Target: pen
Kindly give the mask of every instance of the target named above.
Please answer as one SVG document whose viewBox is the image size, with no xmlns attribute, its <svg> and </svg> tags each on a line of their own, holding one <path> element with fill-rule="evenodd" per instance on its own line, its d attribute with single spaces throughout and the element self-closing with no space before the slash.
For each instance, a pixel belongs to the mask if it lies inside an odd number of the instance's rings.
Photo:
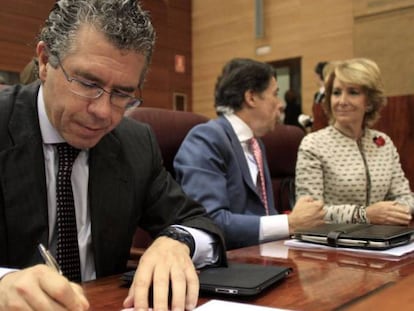
<svg viewBox="0 0 414 311">
<path fill-rule="evenodd" d="M 56 260 L 48 250 L 40 243 L 38 246 L 38 249 L 46 264 L 46 265 L 50 267 L 62 275 L 63 274 Z"/>
</svg>

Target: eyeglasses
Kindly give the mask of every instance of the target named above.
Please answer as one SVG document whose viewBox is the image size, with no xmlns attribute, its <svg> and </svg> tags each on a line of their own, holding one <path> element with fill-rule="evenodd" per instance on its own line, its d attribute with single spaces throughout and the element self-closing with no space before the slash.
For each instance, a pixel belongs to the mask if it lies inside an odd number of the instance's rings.
<svg viewBox="0 0 414 311">
<path fill-rule="evenodd" d="M 125 110 L 135 107 L 139 106 L 143 102 L 142 98 L 138 98 L 127 94 L 116 91 L 107 91 L 103 88 L 95 83 L 91 82 L 84 81 L 74 77 L 70 77 L 65 70 L 59 58 L 58 59 L 58 63 L 64 74 L 67 81 L 70 83 L 69 90 L 76 95 L 86 98 L 93 99 L 97 99 L 101 97 L 103 93 L 107 93 L 110 97 L 110 101 L 112 105 L 120 109 Z M 139 88 L 139 92 L 141 91 Z"/>
</svg>

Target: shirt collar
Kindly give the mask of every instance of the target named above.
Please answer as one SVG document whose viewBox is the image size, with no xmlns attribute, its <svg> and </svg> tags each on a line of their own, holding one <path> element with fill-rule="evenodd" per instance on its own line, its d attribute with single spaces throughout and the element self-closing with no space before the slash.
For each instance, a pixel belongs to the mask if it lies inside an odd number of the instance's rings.
<svg viewBox="0 0 414 311">
<path fill-rule="evenodd" d="M 38 111 L 38 116 L 42 138 L 44 144 L 51 144 L 60 143 L 65 141 L 51 123 L 48 117 L 46 112 L 44 99 L 43 94 L 43 86 L 41 85 L 39 89 L 38 97 L 37 101 Z"/>
<path fill-rule="evenodd" d="M 226 113 L 228 114 L 224 114 L 224 116 L 230 123 L 238 139 L 241 143 L 244 143 L 253 138 L 253 132 L 251 129 L 243 120 L 233 113 Z"/>
</svg>

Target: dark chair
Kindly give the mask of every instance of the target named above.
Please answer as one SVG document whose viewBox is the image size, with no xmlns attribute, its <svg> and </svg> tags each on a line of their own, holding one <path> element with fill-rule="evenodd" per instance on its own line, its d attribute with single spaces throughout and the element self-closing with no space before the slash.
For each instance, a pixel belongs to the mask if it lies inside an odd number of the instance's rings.
<svg viewBox="0 0 414 311">
<path fill-rule="evenodd" d="M 156 108 L 139 108 L 139 107 L 132 110 L 127 113 L 129 117 L 141 122 L 149 124 L 152 128 L 155 134 L 160 147 L 166 169 L 174 176 L 173 160 L 183 140 L 190 129 L 196 125 L 210 120 L 206 117 L 192 112 L 178 111 Z"/>
<path fill-rule="evenodd" d="M 177 111 L 155 108 L 143 108 L 138 107 L 127 112 L 127 116 L 133 119 L 150 125 L 156 136 L 161 152 L 166 169 L 174 176 L 173 160 L 183 140 L 190 129 L 196 125 L 208 121 L 207 117 L 191 112 Z M 138 260 L 142 254 L 144 250 L 148 247 L 152 240 L 148 233 L 140 228 L 138 228 L 134 236 L 132 244 L 130 260 L 128 264 L 128 268 L 135 268 Z"/>
<path fill-rule="evenodd" d="M 303 130 L 296 126 L 291 125 L 277 124 L 274 130 L 268 133 L 262 138 L 266 148 L 266 154 L 271 176 L 274 195 L 275 208 L 281 213 L 286 213 L 292 210 L 295 200 L 295 186 L 294 188 L 295 171 L 298 149 L 301 141 L 305 134 Z"/>
</svg>

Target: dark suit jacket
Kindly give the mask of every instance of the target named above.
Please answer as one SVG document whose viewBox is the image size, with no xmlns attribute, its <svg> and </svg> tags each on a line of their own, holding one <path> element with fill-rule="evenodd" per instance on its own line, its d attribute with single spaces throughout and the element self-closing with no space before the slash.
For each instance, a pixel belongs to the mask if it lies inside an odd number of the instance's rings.
<svg viewBox="0 0 414 311">
<path fill-rule="evenodd" d="M 162 161 L 158 146 L 153 135 L 148 126 L 124 117 L 117 128 L 103 138 L 89 153 L 89 202 L 93 248 L 95 259 L 97 277 L 118 273 L 125 270 L 133 235 L 137 226 L 141 226 L 153 236 L 166 226 L 177 223 L 211 232 L 221 239 L 220 231 L 206 215 L 202 207 L 186 197 L 178 185 L 162 166 Z M 41 134 L 37 114 L 37 97 L 39 84 L 35 83 L 27 86 L 15 86 L 0 93 L 0 266 L 23 268 L 42 262 L 37 250 L 38 242 L 48 245 L 48 218 L 46 180 Z M 225 263 L 225 256 L 222 252 L 222 257 Z"/>
<path fill-rule="evenodd" d="M 198 125 L 191 130 L 183 142 L 174 160 L 174 166 L 176 173 L 176 178 L 180 183 L 186 193 L 191 197 L 202 204 L 225 233 L 226 244 L 229 249 L 258 244 L 259 240 L 260 217 L 265 215 L 265 208 L 253 182 L 242 147 L 230 123 L 223 116 L 205 123 Z M 270 175 L 265 156 L 264 144 L 259 140 L 264 158 L 264 169 L 268 202 L 271 214 L 277 213 L 274 207 L 273 196 Z"/>
<path fill-rule="evenodd" d="M 312 131 L 316 131 L 320 129 L 324 128 L 329 125 L 329 121 L 322 107 L 322 103 L 326 95 L 318 92 L 314 94 L 314 102 L 312 106 L 312 112 L 313 118 Z"/>
</svg>

